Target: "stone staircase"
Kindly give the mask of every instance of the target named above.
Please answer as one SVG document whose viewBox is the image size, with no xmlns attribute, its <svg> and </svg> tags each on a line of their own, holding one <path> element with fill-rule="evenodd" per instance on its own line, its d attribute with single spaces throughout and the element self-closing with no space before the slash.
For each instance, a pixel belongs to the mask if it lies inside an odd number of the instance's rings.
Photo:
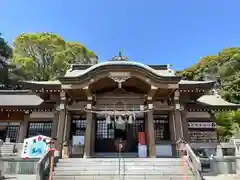
<svg viewBox="0 0 240 180">
<path fill-rule="evenodd" d="M 120 179 L 129 180 L 160 180 L 184 180 L 184 175 L 187 174 L 187 180 L 196 180 L 192 172 L 185 161 L 185 165 L 184 163 L 185 171 L 180 158 L 122 158 L 120 162 L 118 158 L 102 158 L 80 159 L 76 159 L 70 158 L 68 159 L 60 159 L 55 168 L 53 174 L 53 180 L 122 180 Z"/>
<path fill-rule="evenodd" d="M 11 156 L 13 153 L 14 147 L 14 143 L 3 143 L 0 147 L 1 156 L 2 155 L 7 156 Z"/>
</svg>

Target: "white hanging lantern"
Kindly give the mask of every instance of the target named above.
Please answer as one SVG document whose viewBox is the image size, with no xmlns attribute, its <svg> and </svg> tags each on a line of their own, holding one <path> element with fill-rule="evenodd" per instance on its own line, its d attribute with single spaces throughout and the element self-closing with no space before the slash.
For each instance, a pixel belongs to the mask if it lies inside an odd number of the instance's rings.
<svg viewBox="0 0 240 180">
<path fill-rule="evenodd" d="M 144 105 L 140 105 L 140 111 L 144 111 Z"/>
<path fill-rule="evenodd" d="M 128 124 L 132 124 L 133 119 L 131 115 L 130 115 L 128 119 Z"/>
<path fill-rule="evenodd" d="M 111 124 L 111 119 L 109 115 L 107 115 L 106 118 L 106 122 L 107 124 Z"/>
<path fill-rule="evenodd" d="M 117 120 L 117 124 L 124 124 L 125 123 L 121 116 L 119 116 Z"/>
<path fill-rule="evenodd" d="M 132 117 L 133 115 L 133 120 L 136 120 L 136 115 L 134 111 L 133 113 Z"/>
</svg>

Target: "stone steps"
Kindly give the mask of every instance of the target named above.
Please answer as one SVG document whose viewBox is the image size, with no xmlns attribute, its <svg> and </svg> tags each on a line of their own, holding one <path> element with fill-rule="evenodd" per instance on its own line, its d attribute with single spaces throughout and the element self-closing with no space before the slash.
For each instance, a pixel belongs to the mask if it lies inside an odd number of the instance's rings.
<svg viewBox="0 0 240 180">
<path fill-rule="evenodd" d="M 142 176 L 137 175 L 133 176 L 121 176 L 119 179 L 119 176 L 54 176 L 53 180 L 122 180 L 120 179 L 129 180 L 184 180 L 183 176 L 162 176 L 152 175 Z M 188 175 L 187 180 L 196 180 L 194 176 L 189 176 Z"/>
<path fill-rule="evenodd" d="M 179 158 L 124 158 L 124 161 L 127 162 L 181 162 L 181 159 Z M 87 159 L 81 158 L 68 158 L 66 159 L 59 159 L 59 162 L 115 162 L 119 160 L 119 158 L 91 158 Z"/>
<path fill-rule="evenodd" d="M 55 166 L 60 167 L 80 167 L 93 166 L 97 163 L 87 163 L 82 162 L 80 163 L 59 163 Z M 141 164 L 137 163 L 133 163 L 123 162 L 125 163 L 125 167 L 138 166 L 142 167 L 143 166 L 147 166 L 151 164 L 151 165 L 156 166 L 168 166 L 169 164 L 168 162 L 160 163 L 157 162 L 153 164 L 151 163 L 149 163 L 141 162 Z M 104 163 L 100 163 L 100 162 L 96 164 L 100 164 L 105 167 L 108 166 L 118 166 L 119 164 L 119 162 Z M 178 166 L 182 167 L 182 163 L 171 163 L 171 166 L 176 167 L 180 167 Z M 185 163 L 183 164 L 187 166 L 187 163 Z M 123 164 L 122 160 L 120 163 L 121 164 Z"/>
<path fill-rule="evenodd" d="M 184 171 L 182 166 L 183 162 L 180 158 L 128 158 L 120 159 L 120 162 L 118 158 L 106 158 L 78 159 L 71 158 L 67 159 L 60 159 L 55 168 L 53 174 L 53 180 L 58 180 L 65 179 L 72 180 L 70 179 L 76 180 L 80 179 L 85 180 L 97 179 L 102 180 L 120 180 L 119 175 L 126 180 L 148 179 L 152 180 L 156 179 L 177 180 L 183 180 L 185 172 L 187 175 L 189 180 L 194 180 L 194 177 L 186 162 L 184 164 L 186 169 Z M 121 165 L 119 169 L 119 164 Z"/>
<path fill-rule="evenodd" d="M 1 147 L 0 145 L 0 149 L 1 155 L 4 155 L 9 156 L 13 154 L 14 147 L 14 143 L 3 143 Z"/>
</svg>

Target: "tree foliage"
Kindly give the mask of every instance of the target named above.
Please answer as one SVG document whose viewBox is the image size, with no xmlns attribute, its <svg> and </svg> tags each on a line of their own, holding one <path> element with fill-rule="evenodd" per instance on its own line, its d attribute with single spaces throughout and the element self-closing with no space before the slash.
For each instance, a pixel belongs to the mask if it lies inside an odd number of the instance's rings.
<svg viewBox="0 0 240 180">
<path fill-rule="evenodd" d="M 190 80 L 215 80 L 220 79 L 222 85 L 221 94 L 225 99 L 231 102 L 236 103 L 240 103 L 240 47 L 235 47 L 231 48 L 228 48 L 224 49 L 216 55 L 212 56 L 207 56 L 200 59 L 197 63 L 186 69 L 180 72 L 177 72 L 184 78 Z"/>
<path fill-rule="evenodd" d="M 240 104 L 240 47 L 233 47 L 224 49 L 216 55 L 206 56 L 200 59 L 197 63 L 186 69 L 177 73 L 185 79 L 192 80 L 216 80 L 214 81 L 220 80 L 221 84 L 220 94 L 228 101 L 235 103 Z M 218 126 L 217 128 L 218 136 L 220 141 L 225 141 L 229 139 L 232 135 L 236 134 L 239 129 L 240 123 L 240 111 L 234 112 L 224 112 L 216 114 L 216 118 Z"/>
<path fill-rule="evenodd" d="M 86 47 L 79 43 L 66 42 L 63 38 L 53 33 L 23 33 L 17 37 L 14 42 L 13 59 L 13 63 L 21 67 L 21 70 L 19 75 L 22 79 L 27 80 L 36 80 L 41 81 L 48 80 L 52 80 L 64 74 L 71 64 L 75 63 L 84 64 L 93 64 L 97 63 L 98 59 L 95 53 L 89 51 Z"/>
<path fill-rule="evenodd" d="M 1 32 L 0 34 L 0 88 L 3 89 L 7 88 L 11 83 L 10 84 L 9 73 L 8 74 L 10 68 L 11 70 L 11 66 L 9 66 L 9 58 L 13 57 L 12 56 L 12 50 L 10 46 L 9 46 L 5 40 L 1 35 Z"/>
<path fill-rule="evenodd" d="M 12 57 L 12 49 L 7 43 L 3 37 L 1 36 L 2 34 L 0 33 L 0 56 L 1 56 L 7 59 Z"/>
</svg>

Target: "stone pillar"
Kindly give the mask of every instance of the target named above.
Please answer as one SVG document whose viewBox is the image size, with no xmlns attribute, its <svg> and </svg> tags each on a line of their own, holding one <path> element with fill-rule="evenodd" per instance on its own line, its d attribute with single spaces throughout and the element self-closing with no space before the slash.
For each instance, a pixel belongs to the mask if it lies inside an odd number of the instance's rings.
<svg viewBox="0 0 240 180">
<path fill-rule="evenodd" d="M 148 140 L 148 147 L 149 157 L 154 158 L 156 157 L 156 152 L 155 137 L 154 123 L 153 118 L 153 111 L 149 111 L 148 113 L 147 111 L 147 126 L 148 130 L 147 128 Z"/>
<path fill-rule="evenodd" d="M 240 175 L 240 138 L 236 139 L 233 139 L 234 145 L 235 145 L 235 149 L 236 163 L 236 173 L 239 177 Z"/>
<path fill-rule="evenodd" d="M 84 153 L 84 158 L 89 158 L 91 155 L 91 135 L 93 120 L 93 116 L 91 112 L 87 112 L 86 121 L 87 119 L 87 124 L 85 134 L 85 138 Z"/>
<path fill-rule="evenodd" d="M 26 114 L 25 113 L 24 118 L 20 125 L 19 133 L 17 141 L 19 143 L 23 143 L 24 140 L 27 136 L 28 123 L 30 118 L 30 114 Z"/>
</svg>

